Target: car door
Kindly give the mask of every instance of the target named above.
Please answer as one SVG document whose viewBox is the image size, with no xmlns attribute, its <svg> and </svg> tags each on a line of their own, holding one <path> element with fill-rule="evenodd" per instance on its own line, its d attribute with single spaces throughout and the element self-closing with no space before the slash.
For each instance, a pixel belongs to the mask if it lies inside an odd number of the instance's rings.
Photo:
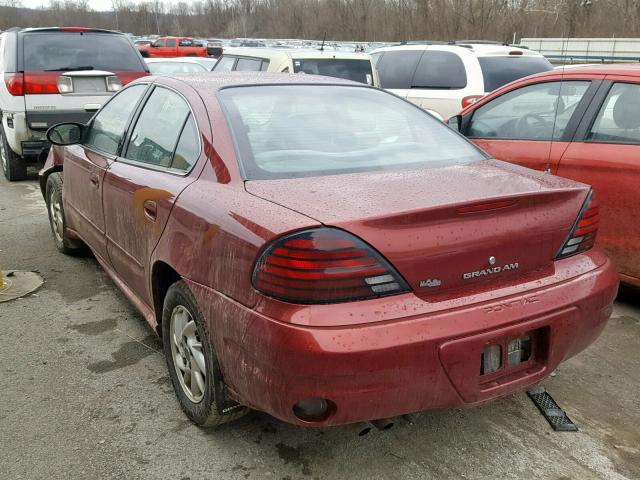
<svg viewBox="0 0 640 480">
<path fill-rule="evenodd" d="M 155 86 L 146 99 L 131 129 L 120 156 L 111 165 L 105 176 L 103 194 L 108 255 L 117 274 L 139 298 L 151 305 L 151 297 L 147 280 L 150 266 L 149 259 L 163 231 L 172 208 L 181 191 L 198 177 L 192 170 L 200 154 L 200 138 L 194 115 L 186 99 L 175 91 L 162 86 Z"/>
<path fill-rule="evenodd" d="M 600 206 L 600 225 L 597 240 L 615 262 L 620 273 L 626 276 L 635 278 L 636 284 L 640 279 L 640 187 L 640 84 L 634 79 L 620 76 L 616 78 L 608 77 L 589 108 L 577 132 L 574 141 L 565 152 L 560 162 L 557 174 L 592 185 Z"/>
<path fill-rule="evenodd" d="M 165 58 L 169 58 L 176 57 L 178 53 L 177 44 L 177 38 L 166 38 L 165 41 L 165 47 L 161 49 L 161 56 Z"/>
<path fill-rule="evenodd" d="M 470 119 L 464 123 L 463 133 L 494 158 L 542 171 L 556 172 L 560 157 L 568 146 L 576 126 L 598 86 L 591 80 L 559 80 L 539 82 L 517 87 L 485 103 L 474 110 Z"/>
<path fill-rule="evenodd" d="M 127 88 L 115 96 L 99 111 L 90 124 L 83 144 L 66 147 L 64 155 L 64 178 L 63 199 L 67 220 L 70 227 L 75 230 L 97 255 L 106 260 L 105 226 L 102 203 L 103 180 L 106 172 L 114 159 L 125 132 L 127 124 L 137 104 L 148 86 L 140 83 Z"/>
</svg>

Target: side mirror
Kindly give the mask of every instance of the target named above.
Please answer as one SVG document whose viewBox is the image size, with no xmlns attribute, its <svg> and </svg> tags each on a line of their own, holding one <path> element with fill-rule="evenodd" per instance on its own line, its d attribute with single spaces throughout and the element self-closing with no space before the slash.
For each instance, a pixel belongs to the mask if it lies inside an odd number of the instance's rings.
<svg viewBox="0 0 640 480">
<path fill-rule="evenodd" d="M 462 116 L 461 115 L 457 115 L 452 117 L 447 121 L 447 125 L 452 129 L 459 132 L 461 131 L 462 120 Z"/>
<path fill-rule="evenodd" d="M 67 146 L 77 144 L 81 142 L 85 128 L 83 124 L 72 122 L 68 123 L 62 123 L 54 126 L 49 129 L 46 134 L 47 140 L 54 145 Z"/>
</svg>

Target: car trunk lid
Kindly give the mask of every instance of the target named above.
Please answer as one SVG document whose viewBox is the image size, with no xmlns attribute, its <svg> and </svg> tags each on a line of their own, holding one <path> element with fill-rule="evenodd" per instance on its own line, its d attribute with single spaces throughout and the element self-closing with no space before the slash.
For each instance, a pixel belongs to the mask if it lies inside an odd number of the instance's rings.
<svg viewBox="0 0 640 480">
<path fill-rule="evenodd" d="M 328 226 L 343 228 L 365 240 L 388 259 L 409 284 L 416 294 L 424 298 L 436 298 L 440 294 L 464 293 L 493 287 L 500 282 L 516 282 L 553 272 L 553 260 L 574 223 L 589 190 L 588 186 L 549 175 L 544 175 L 504 162 L 490 160 L 469 164 L 430 169 L 376 172 L 279 180 L 246 181 L 247 192 L 308 216 Z"/>
</svg>

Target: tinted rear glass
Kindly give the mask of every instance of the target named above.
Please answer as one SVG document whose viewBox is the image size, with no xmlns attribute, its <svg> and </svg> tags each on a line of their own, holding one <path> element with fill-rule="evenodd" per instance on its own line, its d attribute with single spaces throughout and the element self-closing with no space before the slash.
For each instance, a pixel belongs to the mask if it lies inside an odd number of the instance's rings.
<svg viewBox="0 0 640 480">
<path fill-rule="evenodd" d="M 547 59 L 543 57 L 534 57 L 511 55 L 512 56 L 488 57 L 479 57 L 479 61 L 483 75 L 485 92 L 490 92 L 506 84 L 523 77 L 542 72 L 554 69 Z"/>
<path fill-rule="evenodd" d="M 465 88 L 467 84 L 467 80 L 465 68 L 461 58 L 457 54 L 443 51 L 425 51 L 420 61 L 413 77 L 412 86 L 416 88 L 447 89 L 460 89 Z"/>
<path fill-rule="evenodd" d="M 283 86 L 257 86 L 222 89 L 220 96 L 237 145 L 239 157 L 245 178 L 254 179 L 291 178 L 328 175 L 361 171 L 390 170 L 406 167 L 430 167 L 461 164 L 485 158 L 471 143 L 419 108 L 379 89 L 360 87 L 305 85 L 287 85 Z"/>
<path fill-rule="evenodd" d="M 143 71 L 144 67 L 140 58 L 134 47 L 124 36 L 82 32 L 48 32 L 24 34 L 24 71 L 71 70 L 78 67 L 90 67 L 95 70 L 116 71 Z"/>
<path fill-rule="evenodd" d="M 370 59 L 365 59 L 361 60 L 355 59 L 293 59 L 294 73 L 302 72 L 308 74 L 321 75 L 351 80 L 370 85 L 373 85 L 373 77 Z"/>
<path fill-rule="evenodd" d="M 396 51 L 386 51 L 378 61 L 376 65 L 380 79 L 381 87 L 387 89 L 407 89 L 411 88 L 411 83 L 419 61 L 423 53 L 423 50 L 398 50 Z"/>
<path fill-rule="evenodd" d="M 261 60 L 257 59 L 245 58 L 239 58 L 235 70 L 238 71 L 260 71 L 261 67 Z"/>
</svg>

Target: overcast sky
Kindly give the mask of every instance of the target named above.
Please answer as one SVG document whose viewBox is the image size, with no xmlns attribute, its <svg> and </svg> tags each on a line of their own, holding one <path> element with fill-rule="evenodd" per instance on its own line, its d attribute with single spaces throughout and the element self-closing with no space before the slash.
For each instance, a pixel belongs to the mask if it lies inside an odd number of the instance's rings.
<svg viewBox="0 0 640 480">
<path fill-rule="evenodd" d="M 89 6 L 94 10 L 99 10 L 104 11 L 113 9 L 111 0 L 89 0 Z M 22 0 L 22 6 L 29 8 L 36 8 L 40 7 L 44 5 L 48 5 L 48 0 Z M 163 2 L 167 5 L 173 3 L 178 3 L 178 0 L 166 0 Z M 143 0 L 129 0 L 135 3 L 139 3 Z M 190 4 L 193 0 L 182 0 Z"/>
</svg>

